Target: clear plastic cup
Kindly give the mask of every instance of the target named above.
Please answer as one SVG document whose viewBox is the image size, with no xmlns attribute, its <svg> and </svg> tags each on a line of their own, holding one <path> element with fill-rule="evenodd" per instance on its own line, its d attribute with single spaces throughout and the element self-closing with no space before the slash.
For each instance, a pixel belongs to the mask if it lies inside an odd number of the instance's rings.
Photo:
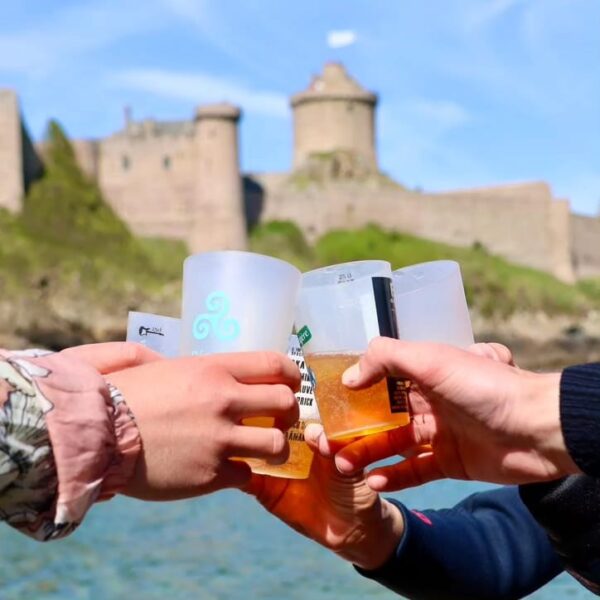
<svg viewBox="0 0 600 600">
<path fill-rule="evenodd" d="M 304 274 L 296 312 L 296 328 L 306 361 L 315 378 L 315 393 L 324 430 L 329 439 L 344 439 L 362 436 L 399 427 L 409 423 L 406 382 L 391 379 L 384 380 L 365 390 L 351 391 L 342 384 L 341 377 L 345 369 L 355 363 L 366 349 L 370 340 L 378 336 L 397 337 L 397 325 L 394 309 L 390 263 L 383 261 L 357 261 L 316 270 Z"/>
<path fill-rule="evenodd" d="M 292 335 L 289 342 L 288 355 L 299 367 L 302 377 L 301 388 L 296 395 L 300 411 L 300 417 L 298 422 L 288 430 L 287 435 L 290 448 L 289 457 L 285 464 L 277 465 L 271 464 L 267 461 L 256 459 L 243 459 L 250 465 L 253 472 L 278 477 L 296 479 L 305 479 L 309 476 L 314 454 L 305 442 L 304 431 L 307 425 L 311 423 L 319 423 L 320 419 L 314 392 L 313 382 L 305 362 L 302 350 L 296 335 Z"/>
<path fill-rule="evenodd" d="M 294 311 L 301 279 L 300 271 L 287 262 L 271 257 L 253 253 L 236 251 L 222 251 L 198 254 L 188 257 L 184 263 L 181 351 L 183 355 L 201 355 L 217 353 L 267 350 L 287 353 L 293 327 Z M 261 459 L 239 459 L 249 464 L 253 472 L 288 478 L 307 478 L 311 466 L 306 453 L 311 451 L 303 440 L 303 424 L 300 422 L 290 429 L 290 457 L 284 465 L 273 465 Z M 274 425 L 271 417 L 256 417 L 243 420 L 245 425 L 270 427 Z M 292 443 L 300 440 L 301 444 Z"/>
<path fill-rule="evenodd" d="M 181 350 L 182 355 L 197 355 L 228 352 L 267 350 L 286 353 L 294 319 L 294 310 L 301 279 L 300 271 L 287 262 L 271 257 L 247 252 L 224 251 L 198 254 L 189 257 L 184 261 Z"/>
<path fill-rule="evenodd" d="M 440 260 L 410 266 L 393 271 L 394 296 L 399 338 L 411 341 L 426 341 L 444 343 L 465 348 L 475 343 L 459 265 L 456 261 Z"/>
<path fill-rule="evenodd" d="M 166 316 L 134 311 L 128 313 L 127 335 L 126 340 L 139 343 L 159 353 L 168 358 L 173 358 L 179 356 L 181 323 L 180 319 Z"/>
</svg>

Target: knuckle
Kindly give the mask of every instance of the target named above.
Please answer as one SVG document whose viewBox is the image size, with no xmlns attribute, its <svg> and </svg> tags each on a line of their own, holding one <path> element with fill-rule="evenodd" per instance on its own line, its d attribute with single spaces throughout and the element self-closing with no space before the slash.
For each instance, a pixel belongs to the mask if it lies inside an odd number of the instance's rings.
<svg viewBox="0 0 600 600">
<path fill-rule="evenodd" d="M 283 356 L 278 354 L 275 352 L 263 352 L 263 356 L 262 359 L 265 365 L 266 371 L 271 375 L 275 377 L 280 377 L 285 374 L 285 369 L 283 360 Z"/>
<path fill-rule="evenodd" d="M 280 410 L 285 413 L 296 412 L 298 404 L 298 402 L 294 394 L 291 389 L 286 386 L 280 386 L 278 392 L 279 398 L 278 402 Z"/>
</svg>

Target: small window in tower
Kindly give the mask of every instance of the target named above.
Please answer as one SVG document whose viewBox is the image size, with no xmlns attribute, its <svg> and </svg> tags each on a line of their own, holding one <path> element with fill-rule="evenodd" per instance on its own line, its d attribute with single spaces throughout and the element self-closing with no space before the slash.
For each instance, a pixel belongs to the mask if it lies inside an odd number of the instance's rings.
<svg viewBox="0 0 600 600">
<path fill-rule="evenodd" d="M 121 161 L 122 169 L 125 171 L 129 170 L 129 169 L 131 165 L 129 157 L 127 155 L 123 155 L 121 159 Z"/>
<path fill-rule="evenodd" d="M 170 156 L 167 155 L 163 157 L 163 167 L 165 170 L 169 170 L 171 167 L 171 160 Z"/>
</svg>

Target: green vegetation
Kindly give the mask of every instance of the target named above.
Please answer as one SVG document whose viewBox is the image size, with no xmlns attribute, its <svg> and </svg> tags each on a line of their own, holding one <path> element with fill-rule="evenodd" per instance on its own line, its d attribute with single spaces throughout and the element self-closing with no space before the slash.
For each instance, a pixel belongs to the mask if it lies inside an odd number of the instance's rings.
<svg viewBox="0 0 600 600">
<path fill-rule="evenodd" d="M 453 259 L 461 264 L 469 304 L 487 316 L 505 316 L 518 310 L 529 311 L 541 311 L 551 314 L 581 314 L 594 307 L 600 307 L 600 279 L 581 282 L 575 286 L 565 284 L 548 274 L 532 269 L 512 264 L 501 258 L 489 254 L 483 247 L 461 248 L 434 242 L 405 234 L 387 232 L 376 226 L 371 225 L 355 231 L 332 231 L 323 236 L 311 247 L 305 243 L 301 232 L 294 224 L 278 222 L 264 224 L 254 229 L 251 235 L 251 249 L 284 258 L 305 269 L 341 262 L 366 259 L 388 259 L 395 268 L 426 261 L 442 259 Z"/>
<path fill-rule="evenodd" d="M 161 289 L 167 282 L 179 280 L 181 275 L 181 265 L 186 253 L 185 244 L 177 242 L 136 238 L 105 202 L 97 186 L 86 177 L 77 165 L 72 147 L 58 124 L 52 121 L 48 128 L 44 176 L 32 185 L 24 201 L 23 212 L 19 215 L 11 215 L 5 211 L 0 211 L 0 285 L 5 299 L 8 291 L 12 301 L 32 296 L 32 290 L 50 290 L 54 293 L 70 292 L 87 298 L 97 306 L 114 307 L 115 299 L 126 306 L 133 296 L 139 296 Z"/>
</svg>

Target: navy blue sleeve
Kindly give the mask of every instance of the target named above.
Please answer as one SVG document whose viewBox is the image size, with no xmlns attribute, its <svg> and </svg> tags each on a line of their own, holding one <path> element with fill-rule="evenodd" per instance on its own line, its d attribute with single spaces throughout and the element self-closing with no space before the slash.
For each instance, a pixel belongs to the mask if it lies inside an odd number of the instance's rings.
<svg viewBox="0 0 600 600">
<path fill-rule="evenodd" d="M 571 457 L 584 474 L 600 478 L 600 363 L 589 364 L 573 366 L 564 370 L 561 376 L 560 391 L 560 415 L 562 430 L 566 445 Z"/>
<path fill-rule="evenodd" d="M 406 525 L 405 533 L 395 553 L 384 566 L 374 571 L 357 570 L 361 573 L 403 596 L 417 600 L 505 600 L 522 598 L 544 585 L 564 569 L 544 530 L 537 523 L 522 502 L 516 487 L 506 487 L 472 495 L 451 509 L 419 512 L 411 511 L 395 500 L 391 500 L 403 513 Z"/>
<path fill-rule="evenodd" d="M 521 486 L 520 491 L 522 500 L 536 519 L 545 529 L 557 553 L 561 558 L 566 568 L 571 574 L 596 595 L 600 595 L 600 479 L 581 475 L 568 477 L 562 480 Z"/>
</svg>

